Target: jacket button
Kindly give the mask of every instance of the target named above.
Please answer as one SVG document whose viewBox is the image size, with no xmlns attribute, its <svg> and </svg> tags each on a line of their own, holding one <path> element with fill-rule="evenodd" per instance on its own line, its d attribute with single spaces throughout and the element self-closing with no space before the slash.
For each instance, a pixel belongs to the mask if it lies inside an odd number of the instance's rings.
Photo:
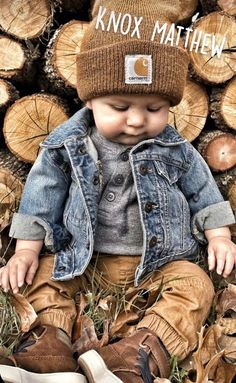
<svg viewBox="0 0 236 383">
<path fill-rule="evenodd" d="M 108 192 L 106 196 L 106 199 L 110 202 L 112 202 L 115 198 L 115 194 L 112 192 Z"/>
<path fill-rule="evenodd" d="M 99 177 L 98 176 L 94 176 L 93 180 L 93 184 L 96 185 L 100 184 L 99 183 Z"/>
<path fill-rule="evenodd" d="M 142 175 L 146 175 L 148 172 L 148 167 L 146 165 L 142 164 L 141 164 L 139 168 L 140 174 Z"/>
<path fill-rule="evenodd" d="M 85 154 L 86 153 L 86 149 L 85 146 L 81 146 L 79 149 L 79 151 L 81 154 Z"/>
<path fill-rule="evenodd" d="M 154 236 L 150 239 L 149 243 L 149 247 L 151 248 L 154 247 L 157 243 L 157 238 L 158 237 Z"/>
<path fill-rule="evenodd" d="M 125 152 L 121 154 L 121 160 L 125 162 L 126 160 L 127 162 L 129 158 L 129 154 L 126 152 Z"/>
<path fill-rule="evenodd" d="M 124 178 L 122 174 L 118 174 L 115 178 L 114 180 L 116 184 L 120 185 L 124 182 Z"/>
<path fill-rule="evenodd" d="M 144 207 L 145 212 L 150 213 L 151 212 L 153 208 L 153 204 L 151 202 L 147 202 Z"/>
</svg>

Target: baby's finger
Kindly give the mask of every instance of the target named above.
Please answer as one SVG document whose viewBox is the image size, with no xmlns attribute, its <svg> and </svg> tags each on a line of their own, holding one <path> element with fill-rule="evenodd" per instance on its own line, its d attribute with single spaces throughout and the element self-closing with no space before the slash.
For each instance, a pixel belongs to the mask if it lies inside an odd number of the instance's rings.
<svg viewBox="0 0 236 383">
<path fill-rule="evenodd" d="M 18 270 L 16 265 L 11 271 L 9 274 L 9 280 L 11 288 L 13 292 L 13 293 L 17 293 L 18 291 L 18 285 L 17 272 Z"/>
<path fill-rule="evenodd" d="M 30 268 L 29 268 L 25 279 L 26 281 L 29 285 L 32 284 L 34 277 L 38 267 L 38 262 L 36 259 L 35 262 L 33 262 Z"/>
<path fill-rule="evenodd" d="M 10 288 L 9 279 L 9 273 L 8 268 L 4 267 L 3 271 L 2 272 L 2 279 L 1 277 L 2 281 L 1 284 L 4 291 L 4 292 L 8 292 Z"/>
<path fill-rule="evenodd" d="M 22 287 L 24 283 L 26 274 L 27 272 L 27 265 L 24 263 L 20 263 L 22 264 L 18 265 L 17 282 L 17 284 L 18 288 Z"/>
<path fill-rule="evenodd" d="M 233 269 L 235 265 L 235 256 L 231 253 L 227 253 L 226 255 L 225 264 L 224 268 L 223 277 L 226 277 L 225 278 L 229 276 Z"/>
<path fill-rule="evenodd" d="M 216 261 L 214 253 L 214 251 L 210 250 L 208 250 L 208 266 L 210 271 L 214 270 L 216 265 Z"/>
<path fill-rule="evenodd" d="M 227 254 L 223 253 L 217 256 L 217 264 L 216 271 L 218 275 L 222 275 L 225 265 L 226 255 Z"/>
</svg>

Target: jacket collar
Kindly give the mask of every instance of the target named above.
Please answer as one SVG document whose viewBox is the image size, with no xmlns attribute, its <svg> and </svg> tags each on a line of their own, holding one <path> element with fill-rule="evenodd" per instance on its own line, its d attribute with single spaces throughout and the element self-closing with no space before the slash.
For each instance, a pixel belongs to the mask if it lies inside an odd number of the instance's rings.
<svg viewBox="0 0 236 383">
<path fill-rule="evenodd" d="M 58 147 L 63 146 L 64 142 L 68 139 L 74 137 L 84 139 L 87 135 L 90 127 L 94 126 L 94 121 L 93 116 L 91 110 L 85 107 L 76 112 L 71 118 L 61 124 L 51 132 L 49 136 L 39 145 L 42 147 Z M 152 139 L 146 140 L 138 144 L 132 150 L 133 152 L 136 148 L 140 148 L 144 144 L 151 143 L 155 143 L 164 146 L 171 146 L 180 144 L 187 141 L 183 137 L 179 135 L 175 129 L 169 125 L 167 125 L 163 132 L 159 135 Z"/>
<path fill-rule="evenodd" d="M 84 138 L 87 134 L 89 127 L 94 125 L 93 117 L 91 112 L 86 106 L 77 112 L 70 118 L 61 124 L 51 132 L 47 138 L 39 145 L 42 147 L 54 147 L 63 146 L 66 139 L 74 137 L 79 138 Z"/>
</svg>

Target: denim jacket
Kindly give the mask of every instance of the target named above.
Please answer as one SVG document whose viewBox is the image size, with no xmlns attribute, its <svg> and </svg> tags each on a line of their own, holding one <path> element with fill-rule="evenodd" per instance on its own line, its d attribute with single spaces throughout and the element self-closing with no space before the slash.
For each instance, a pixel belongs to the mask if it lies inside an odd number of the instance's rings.
<svg viewBox="0 0 236 383">
<path fill-rule="evenodd" d="M 93 252 L 98 207 L 101 194 L 101 172 L 96 150 L 89 136 L 89 132 L 94 123 L 91 111 L 85 107 L 53 131 L 41 145 L 42 149 L 27 178 L 18 213 L 14 215 L 9 235 L 15 238 L 32 240 L 43 239 L 47 248 L 56 253 L 52 279 L 57 280 L 68 280 L 82 274 L 90 262 Z M 157 137 L 140 142 L 130 150 L 130 161 L 137 194 L 143 231 L 143 249 L 141 261 L 135 272 L 135 286 L 146 275 L 168 262 L 179 259 L 193 259 L 197 254 L 199 241 L 205 243 L 204 230 L 228 225 L 235 222 L 233 213 L 228 202 L 224 200 L 217 187 L 209 169 L 200 155 L 193 146 L 178 134 L 175 129 L 167 125 L 163 132 Z"/>
</svg>

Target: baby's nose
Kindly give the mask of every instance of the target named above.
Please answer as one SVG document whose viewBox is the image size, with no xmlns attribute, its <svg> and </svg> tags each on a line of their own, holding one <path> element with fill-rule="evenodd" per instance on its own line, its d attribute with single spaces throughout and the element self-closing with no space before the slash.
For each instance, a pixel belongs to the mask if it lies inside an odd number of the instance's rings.
<svg viewBox="0 0 236 383">
<path fill-rule="evenodd" d="M 143 112 L 135 109 L 134 109 L 130 111 L 129 112 L 127 119 L 127 125 L 130 126 L 141 127 L 143 126 L 145 121 L 145 117 Z"/>
</svg>

